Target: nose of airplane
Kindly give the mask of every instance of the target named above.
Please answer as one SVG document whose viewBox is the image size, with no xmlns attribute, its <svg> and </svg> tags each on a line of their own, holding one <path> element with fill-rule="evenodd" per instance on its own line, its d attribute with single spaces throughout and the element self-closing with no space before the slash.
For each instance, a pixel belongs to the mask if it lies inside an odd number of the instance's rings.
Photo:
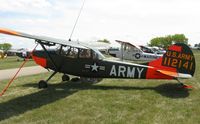
<svg viewBox="0 0 200 124">
<path fill-rule="evenodd" d="M 40 50 L 35 50 L 34 52 L 33 50 L 32 57 L 36 64 L 37 64 L 45 68 L 46 66 L 47 68 L 47 60 L 45 54 L 45 52 Z"/>
</svg>

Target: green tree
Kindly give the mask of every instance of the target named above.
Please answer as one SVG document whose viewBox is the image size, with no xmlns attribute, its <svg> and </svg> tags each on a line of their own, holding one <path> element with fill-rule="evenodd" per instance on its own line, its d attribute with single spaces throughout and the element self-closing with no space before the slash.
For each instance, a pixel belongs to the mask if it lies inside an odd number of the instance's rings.
<svg viewBox="0 0 200 124">
<path fill-rule="evenodd" d="M 0 49 L 4 51 L 9 51 L 7 50 L 11 49 L 12 45 L 9 43 L 2 43 L 4 44 L 0 44 Z"/>
<path fill-rule="evenodd" d="M 188 38 L 186 38 L 184 34 L 176 34 L 172 36 L 173 41 L 176 43 L 183 43 L 188 44 Z"/>
<path fill-rule="evenodd" d="M 158 37 L 154 38 L 151 40 L 149 45 L 152 46 L 162 47 L 166 49 L 167 48 L 174 43 L 183 43 L 188 44 L 188 38 L 186 38 L 184 34 L 176 34 L 174 35 L 170 35 L 163 37 Z"/>
<path fill-rule="evenodd" d="M 164 43 L 163 40 L 164 42 L 164 37 L 158 37 L 154 38 L 151 40 L 149 45 L 152 46 L 164 47 Z"/>
<path fill-rule="evenodd" d="M 102 39 L 104 40 L 98 40 L 97 42 L 109 43 L 110 45 L 110 41 L 106 39 Z"/>
</svg>

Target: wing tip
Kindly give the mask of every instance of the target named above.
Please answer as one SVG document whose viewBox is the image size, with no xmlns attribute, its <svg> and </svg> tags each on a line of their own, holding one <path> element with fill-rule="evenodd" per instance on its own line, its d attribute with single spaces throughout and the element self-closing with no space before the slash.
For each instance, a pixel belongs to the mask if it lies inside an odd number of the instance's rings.
<svg viewBox="0 0 200 124">
<path fill-rule="evenodd" d="M 19 35 L 21 34 L 17 32 L 9 29 L 4 28 L 0 28 L 0 33 L 4 34 L 13 35 Z"/>
</svg>

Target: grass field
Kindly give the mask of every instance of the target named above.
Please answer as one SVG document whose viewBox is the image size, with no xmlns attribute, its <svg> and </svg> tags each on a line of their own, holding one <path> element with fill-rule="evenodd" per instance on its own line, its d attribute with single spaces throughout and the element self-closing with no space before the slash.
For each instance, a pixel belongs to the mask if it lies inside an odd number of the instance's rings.
<svg viewBox="0 0 200 124">
<path fill-rule="evenodd" d="M 5 59 L 0 59 L 0 70 L 13 68 L 17 68 L 22 64 L 23 60 L 23 59 L 20 58 L 20 59 L 19 58 L 20 57 L 14 56 L 10 56 Z M 31 60 L 27 61 L 27 63 L 25 65 L 25 67 L 29 66 L 33 66 L 36 65 L 34 61 L 32 60 Z M 17 59 L 18 59 L 21 61 L 17 61 Z"/>
<path fill-rule="evenodd" d="M 96 123 L 105 124 L 122 124 L 126 123 L 133 124 L 147 124 L 151 123 L 158 124 L 200 124 L 200 82 L 199 84 L 200 76 L 200 53 L 196 52 L 196 72 L 194 78 L 187 80 L 181 80 L 185 83 L 194 87 L 192 90 L 181 89 L 177 89 L 177 81 L 169 80 L 132 80 L 110 79 L 106 79 L 96 84 L 65 82 L 60 82 L 60 74 L 56 75 L 50 82 L 49 88 L 44 90 L 37 89 L 37 82 L 41 79 L 47 78 L 50 74 L 43 74 L 17 78 L 3 97 L 0 97 L 0 124 L 22 123 L 26 124 L 39 123 L 43 124 L 48 123 L 55 123 L 92 124 Z M 2 89 L 8 81 L 7 80 L 0 82 L 0 89 Z"/>
</svg>

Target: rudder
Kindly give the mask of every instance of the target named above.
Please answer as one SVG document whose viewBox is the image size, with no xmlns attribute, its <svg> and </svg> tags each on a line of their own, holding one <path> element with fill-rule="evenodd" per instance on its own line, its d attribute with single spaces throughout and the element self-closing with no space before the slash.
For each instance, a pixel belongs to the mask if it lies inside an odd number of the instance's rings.
<svg viewBox="0 0 200 124">
<path fill-rule="evenodd" d="M 149 62 L 148 65 L 157 68 L 162 73 L 166 74 L 167 76 L 168 72 L 173 72 L 177 73 L 177 77 L 186 78 L 192 77 L 194 75 L 195 71 L 196 64 L 195 63 L 195 58 L 192 51 L 191 50 L 186 44 L 181 43 L 177 43 L 175 44 L 170 46 L 164 55 L 160 58 L 156 60 Z M 171 76 L 173 76 L 172 74 Z"/>
</svg>

